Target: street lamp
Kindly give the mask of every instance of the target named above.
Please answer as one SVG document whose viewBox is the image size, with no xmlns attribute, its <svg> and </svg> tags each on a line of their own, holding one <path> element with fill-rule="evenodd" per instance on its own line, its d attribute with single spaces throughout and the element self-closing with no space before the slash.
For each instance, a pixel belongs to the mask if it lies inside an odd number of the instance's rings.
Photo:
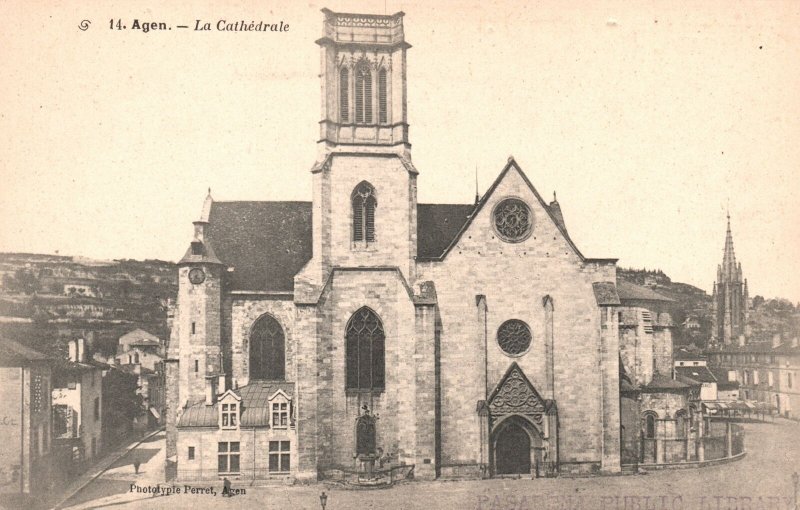
<svg viewBox="0 0 800 510">
<path fill-rule="evenodd" d="M 792 479 L 794 487 L 794 506 L 795 510 L 798 510 L 798 496 L 798 485 L 800 485 L 800 474 L 795 471 L 792 476 Z M 323 509 L 324 510 L 324 506 Z"/>
<path fill-rule="evenodd" d="M 328 497 L 326 493 L 323 491 L 320 495 L 319 497 L 322 510 L 325 510 Z"/>
</svg>

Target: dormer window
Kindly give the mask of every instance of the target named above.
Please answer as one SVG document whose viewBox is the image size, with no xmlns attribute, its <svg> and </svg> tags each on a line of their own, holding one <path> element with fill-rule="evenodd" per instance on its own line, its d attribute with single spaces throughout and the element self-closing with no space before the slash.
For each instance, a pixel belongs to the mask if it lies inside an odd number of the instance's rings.
<svg viewBox="0 0 800 510">
<path fill-rule="evenodd" d="M 241 400 L 237 394 L 230 389 L 221 395 L 218 401 L 219 417 L 219 426 L 223 429 L 238 429 L 240 424 Z"/>
<path fill-rule="evenodd" d="M 291 416 L 292 410 L 291 403 L 291 399 L 284 391 L 279 389 L 269 398 L 269 409 L 271 410 L 270 419 L 270 426 L 274 429 L 287 429 L 292 425 Z"/>
<path fill-rule="evenodd" d="M 222 404 L 221 417 L 222 428 L 237 428 L 238 424 L 238 406 L 235 402 L 230 404 Z"/>
</svg>

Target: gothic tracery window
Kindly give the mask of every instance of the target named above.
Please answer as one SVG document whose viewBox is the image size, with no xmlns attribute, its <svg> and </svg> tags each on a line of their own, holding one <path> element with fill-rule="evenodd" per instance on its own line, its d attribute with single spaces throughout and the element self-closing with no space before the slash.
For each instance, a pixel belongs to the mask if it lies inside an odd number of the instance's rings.
<svg viewBox="0 0 800 510">
<path fill-rule="evenodd" d="M 279 380 L 285 380 L 285 338 L 283 330 L 275 318 L 269 315 L 264 315 L 255 322 L 250 335 L 249 356 L 250 379 Z"/>
<path fill-rule="evenodd" d="M 353 241 L 370 243 L 375 241 L 375 209 L 377 204 L 375 190 L 368 182 L 363 182 L 354 189 L 352 196 L 353 224 Z"/>
<path fill-rule="evenodd" d="M 493 209 L 493 223 L 495 230 L 502 239 L 508 242 L 520 242 L 526 239 L 530 235 L 532 228 L 532 214 L 526 203 L 521 200 L 514 198 L 510 198 L 502 201 Z"/>
<path fill-rule="evenodd" d="M 384 357 L 385 335 L 382 323 L 379 317 L 367 307 L 363 307 L 353 314 L 346 327 L 346 389 L 367 390 L 383 390 L 385 382 L 385 370 Z"/>
<path fill-rule="evenodd" d="M 505 353 L 511 356 L 518 356 L 526 352 L 530 347 L 532 338 L 531 331 L 525 322 L 516 319 L 512 319 L 503 323 L 498 330 L 497 335 L 498 344 Z"/>
<path fill-rule="evenodd" d="M 356 122 L 361 123 L 368 124 L 372 123 L 372 78 L 370 66 L 367 62 L 362 62 L 357 67 L 355 73 L 355 102 Z"/>
</svg>

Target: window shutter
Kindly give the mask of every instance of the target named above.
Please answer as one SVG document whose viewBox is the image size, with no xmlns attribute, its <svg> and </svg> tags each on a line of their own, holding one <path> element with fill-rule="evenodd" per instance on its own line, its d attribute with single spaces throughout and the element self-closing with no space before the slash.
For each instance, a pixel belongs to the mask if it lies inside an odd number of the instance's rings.
<svg viewBox="0 0 800 510">
<path fill-rule="evenodd" d="M 349 77 L 347 68 L 342 68 L 340 72 L 340 122 L 349 122 Z"/>
<path fill-rule="evenodd" d="M 371 75 L 369 69 L 363 69 L 364 77 L 364 123 L 372 123 L 372 90 Z"/>
<path fill-rule="evenodd" d="M 382 125 L 387 122 L 387 72 L 384 68 L 379 73 L 378 93 L 379 109 L 379 121 Z"/>
<path fill-rule="evenodd" d="M 373 197 L 369 197 L 365 200 L 364 207 L 365 218 L 366 240 L 368 242 L 375 242 L 374 210 L 375 212 L 375 201 Z"/>
<path fill-rule="evenodd" d="M 363 222 L 363 200 L 360 196 L 356 196 L 353 201 L 353 241 L 364 241 Z"/>
<path fill-rule="evenodd" d="M 356 82 L 355 99 L 356 103 L 355 107 L 356 111 L 356 123 L 364 123 L 364 76 L 362 70 L 358 70 L 356 73 Z"/>
</svg>

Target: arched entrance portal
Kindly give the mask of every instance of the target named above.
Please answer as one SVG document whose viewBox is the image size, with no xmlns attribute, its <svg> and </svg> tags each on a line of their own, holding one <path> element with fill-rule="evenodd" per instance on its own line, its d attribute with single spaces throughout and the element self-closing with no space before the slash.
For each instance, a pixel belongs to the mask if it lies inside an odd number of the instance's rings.
<svg viewBox="0 0 800 510">
<path fill-rule="evenodd" d="M 527 432 L 520 426 L 514 423 L 503 429 L 498 435 L 495 445 L 496 474 L 529 474 L 531 471 L 531 460 L 530 451 L 531 442 Z"/>
<path fill-rule="evenodd" d="M 542 437 L 537 428 L 525 418 L 520 416 L 510 416 L 498 424 L 492 436 L 492 456 L 495 475 L 517 474 L 523 474 L 527 475 L 536 473 L 536 468 L 542 464 Z"/>
<path fill-rule="evenodd" d="M 517 475 L 554 476 L 558 470 L 558 422 L 556 401 L 542 399 L 517 364 L 512 363 L 505 375 L 489 397 L 487 406 L 479 408 L 479 414 L 486 417 L 484 437 L 489 440 L 484 442 L 489 471 L 491 475 Z"/>
</svg>

